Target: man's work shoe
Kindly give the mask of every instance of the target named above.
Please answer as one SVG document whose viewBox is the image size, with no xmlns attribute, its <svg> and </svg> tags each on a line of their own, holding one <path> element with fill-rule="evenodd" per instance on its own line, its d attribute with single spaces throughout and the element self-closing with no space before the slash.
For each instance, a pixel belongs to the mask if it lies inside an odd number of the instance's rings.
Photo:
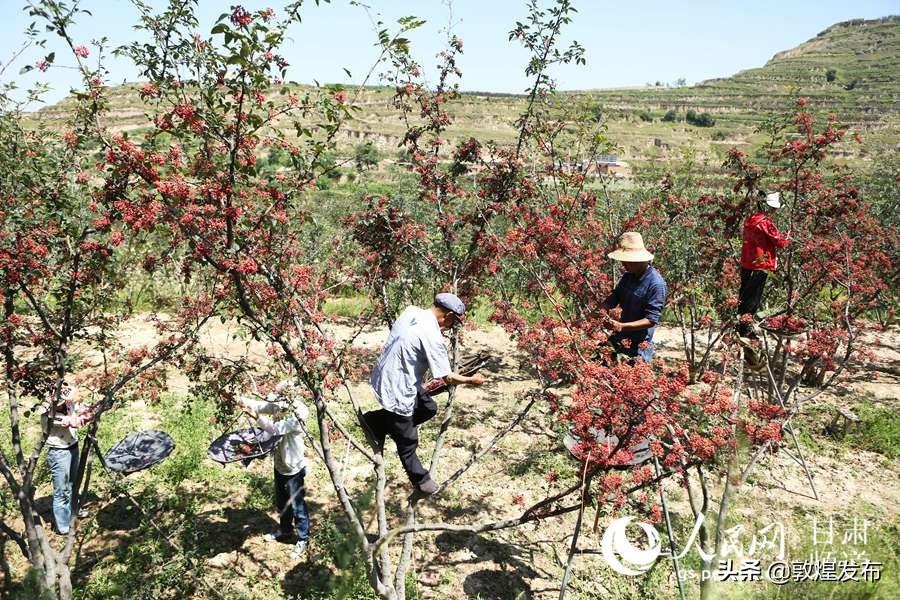
<svg viewBox="0 0 900 600">
<path fill-rule="evenodd" d="M 290 540 L 292 536 L 288 533 L 283 532 L 279 529 L 272 532 L 268 533 L 263 536 L 266 542 L 286 542 Z"/>
<path fill-rule="evenodd" d="M 426 495 L 430 495 L 436 493 L 439 489 L 439 487 L 430 476 L 426 475 L 427 476 L 416 485 L 417 489 L 422 493 Z"/>
</svg>

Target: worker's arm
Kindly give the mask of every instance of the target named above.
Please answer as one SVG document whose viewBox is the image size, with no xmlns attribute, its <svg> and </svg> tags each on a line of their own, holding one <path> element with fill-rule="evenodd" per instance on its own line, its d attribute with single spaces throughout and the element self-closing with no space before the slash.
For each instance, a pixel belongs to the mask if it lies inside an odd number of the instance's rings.
<svg viewBox="0 0 900 600">
<path fill-rule="evenodd" d="M 605 298 L 602 304 L 603 308 L 608 310 L 614 308 L 620 304 L 621 299 L 621 295 L 620 288 L 622 284 L 622 277 L 619 281 L 610 294 L 607 298 Z"/>
<path fill-rule="evenodd" d="M 300 421 L 296 415 L 292 415 L 285 418 L 281 418 L 273 420 L 265 416 L 260 415 L 257 419 L 257 425 L 264 430 L 272 434 L 285 435 L 292 432 L 298 431 L 302 431 Z"/>
<path fill-rule="evenodd" d="M 271 402 L 264 400 L 257 400 L 244 396 L 238 396 L 235 403 L 242 408 L 248 415 L 255 419 L 261 414 L 269 414 L 274 413 L 277 408 L 277 405 Z"/>
<path fill-rule="evenodd" d="M 72 414 L 64 415 L 58 415 L 54 420 L 56 423 L 65 427 L 80 428 L 94 417 L 93 407 L 86 407 L 82 405 L 76 405 L 71 408 Z"/>
<path fill-rule="evenodd" d="M 759 223 L 759 227 L 764 232 L 777 247 L 781 248 L 785 247 L 789 244 L 790 240 L 788 236 L 784 234 L 783 235 L 769 218 Z"/>
<path fill-rule="evenodd" d="M 645 317 L 633 321 L 627 322 L 611 321 L 611 327 L 615 333 L 629 332 L 648 329 L 659 323 L 662 311 L 665 304 L 667 294 L 667 290 L 665 284 L 659 284 L 652 287 L 649 291 L 643 310 Z"/>
<path fill-rule="evenodd" d="M 482 375 L 477 373 L 471 376 L 466 376 L 451 372 L 450 374 L 444 377 L 444 381 L 449 385 L 473 385 L 480 386 L 486 382 L 486 378 Z"/>
<path fill-rule="evenodd" d="M 654 322 L 647 318 L 643 318 L 635 321 L 627 322 L 611 321 L 611 327 L 615 333 L 628 332 L 647 329 L 654 326 Z"/>
</svg>

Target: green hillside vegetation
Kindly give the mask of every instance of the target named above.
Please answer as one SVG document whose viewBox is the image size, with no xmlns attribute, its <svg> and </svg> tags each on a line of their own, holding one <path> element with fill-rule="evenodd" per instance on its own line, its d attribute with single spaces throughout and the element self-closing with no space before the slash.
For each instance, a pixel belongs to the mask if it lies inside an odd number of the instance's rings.
<svg viewBox="0 0 900 600">
<path fill-rule="evenodd" d="M 865 162 L 872 156 L 896 150 L 900 100 L 900 15 L 874 20 L 856 20 L 836 24 L 797 47 L 776 54 L 766 65 L 688 87 L 651 86 L 642 88 L 564 92 L 559 95 L 559 106 L 582 108 L 571 119 L 603 119 L 609 139 L 619 144 L 612 151 L 635 168 L 681 158 L 687 150 L 702 164 L 717 166 L 725 150 L 733 146 L 751 147 L 762 138 L 753 133 L 769 114 L 786 109 L 797 96 L 806 96 L 814 107 L 826 113 L 835 112 L 853 133 L 863 134 L 863 144 L 846 141 L 837 156 L 852 162 Z M 525 96 L 472 92 L 463 94 L 452 105 L 454 125 L 449 134 L 458 139 L 473 137 L 505 144 L 514 141 L 513 122 L 525 107 Z M 368 87 L 358 97 L 359 112 L 340 134 L 339 149 L 352 162 L 354 147 L 371 141 L 388 162 L 395 160 L 396 150 L 405 128 L 392 105 L 393 88 Z M 125 85 L 110 91 L 112 130 L 138 132 L 146 125 L 148 108 L 139 98 L 136 85 Z M 66 120 L 74 104 L 70 99 L 36 112 L 35 118 L 50 122 Z M 282 88 L 294 90 L 306 88 L 292 83 Z M 602 62 L 593 62 L 587 67 L 602 70 Z"/>
<path fill-rule="evenodd" d="M 836 24 L 798 47 L 778 53 L 765 66 L 742 71 L 732 77 L 709 80 L 692 87 L 599 91 L 590 93 L 608 108 L 624 110 L 644 109 L 664 112 L 668 110 L 710 112 L 723 121 L 737 123 L 756 120 L 754 113 L 777 110 L 799 94 L 809 98 L 813 104 L 841 114 L 847 123 L 873 123 L 888 115 L 896 113 L 900 95 L 900 83 L 897 78 L 900 66 L 900 17 L 894 16 L 876 20 L 856 20 Z"/>
</svg>

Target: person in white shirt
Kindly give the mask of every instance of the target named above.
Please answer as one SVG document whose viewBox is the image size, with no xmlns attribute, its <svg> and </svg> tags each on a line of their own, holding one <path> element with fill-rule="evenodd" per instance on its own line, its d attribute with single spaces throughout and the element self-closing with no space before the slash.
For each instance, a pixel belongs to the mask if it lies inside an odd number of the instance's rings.
<svg viewBox="0 0 900 600">
<path fill-rule="evenodd" d="M 365 422 L 373 435 L 376 449 L 382 453 L 386 436 L 390 436 L 395 442 L 401 462 L 414 486 L 424 494 L 434 494 L 439 488 L 423 465 L 416 454 L 418 443 L 418 425 L 434 417 L 438 406 L 422 387 L 424 375 L 429 368 L 434 379 L 444 379 L 447 384 L 481 385 L 486 381 L 483 375 L 465 376 L 452 372 L 443 339 L 442 332 L 461 322 L 465 309 L 463 302 L 454 294 L 442 293 L 435 296 L 433 305 L 428 309 L 412 306 L 407 307 L 395 321 L 381 355 L 371 374 L 370 383 L 382 409 L 368 412 L 364 415 Z"/>
<path fill-rule="evenodd" d="M 297 558 L 306 552 L 310 534 L 309 515 L 306 503 L 304 482 L 307 464 L 305 453 L 304 432 L 302 426 L 309 416 L 309 409 L 296 395 L 291 381 L 282 381 L 276 387 L 274 393 L 268 395 L 266 400 L 255 400 L 245 397 L 239 397 L 236 402 L 256 419 L 259 427 L 270 433 L 282 436 L 274 451 L 274 484 L 276 509 L 279 513 L 279 529 L 265 537 L 271 541 L 282 541 L 290 537 L 293 523 L 298 539 L 291 552 Z"/>
<path fill-rule="evenodd" d="M 60 401 L 53 412 L 53 419 L 50 418 L 52 399 L 47 399 L 36 408 L 41 416 L 42 431 L 47 433 L 46 443 L 48 447 L 48 462 L 53 488 L 52 506 L 53 522 L 56 532 L 62 535 L 69 533 L 73 509 L 74 495 L 73 487 L 77 471 L 79 459 L 78 436 L 77 430 L 93 417 L 92 411 L 77 403 L 78 390 L 64 382 L 60 392 Z"/>
</svg>

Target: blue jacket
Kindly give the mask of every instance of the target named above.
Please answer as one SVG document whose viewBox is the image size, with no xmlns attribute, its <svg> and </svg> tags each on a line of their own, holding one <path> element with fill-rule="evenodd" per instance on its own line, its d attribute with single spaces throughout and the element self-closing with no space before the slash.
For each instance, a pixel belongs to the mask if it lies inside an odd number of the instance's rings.
<svg viewBox="0 0 900 600">
<path fill-rule="evenodd" d="M 622 277 L 609 297 L 604 302 L 609 307 L 621 306 L 622 312 L 620 322 L 631 322 L 645 318 L 652 322 L 653 326 L 647 329 L 614 334 L 610 339 L 619 351 L 631 357 L 641 356 L 647 363 L 652 359 L 653 351 L 652 339 L 666 301 L 667 287 L 663 278 L 654 267 L 649 266 L 640 278 L 626 272 Z M 639 345 L 646 340 L 650 346 L 645 350 L 640 350 Z M 629 348 L 623 347 L 621 343 L 625 338 L 631 341 Z"/>
</svg>

